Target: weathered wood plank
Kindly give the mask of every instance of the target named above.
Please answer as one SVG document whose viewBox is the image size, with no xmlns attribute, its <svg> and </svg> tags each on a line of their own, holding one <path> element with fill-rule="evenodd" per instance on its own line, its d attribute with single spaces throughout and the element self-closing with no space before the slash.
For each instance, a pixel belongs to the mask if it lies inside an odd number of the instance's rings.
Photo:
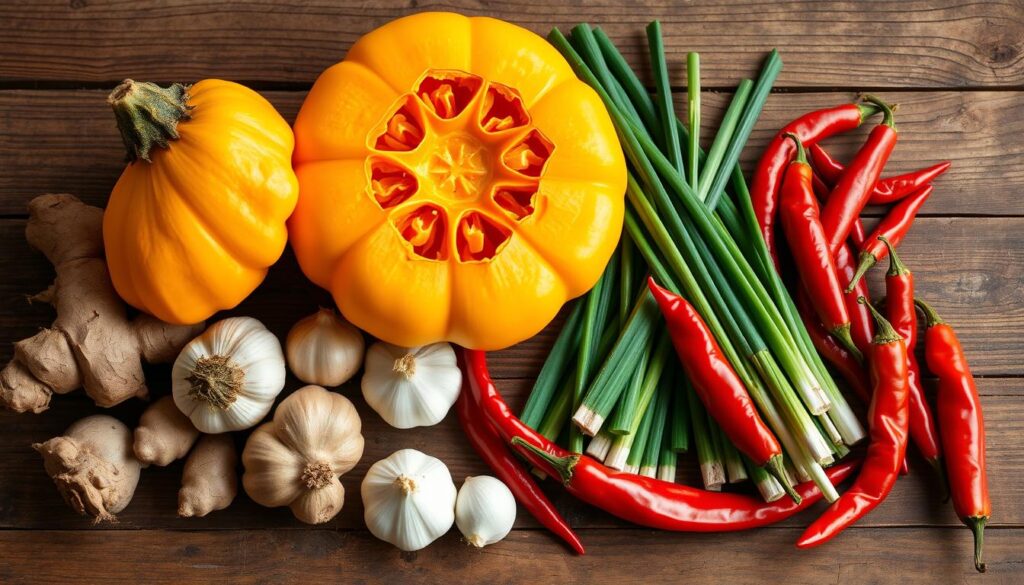
<svg viewBox="0 0 1024 585">
<path fill-rule="evenodd" d="M 321 531 L 241 531 L 219 532 L 143 531 L 0 532 L 0 544 L 7 560 L 0 568 L 0 581 L 13 585 L 80 582 L 176 584 L 184 582 L 280 583 L 329 581 L 341 575 L 350 583 L 395 582 L 414 584 L 451 582 L 509 584 L 525 582 L 549 584 L 647 583 L 714 582 L 734 583 L 787 582 L 812 583 L 902 583 L 909 584 L 962 583 L 1011 584 L 1020 583 L 1024 530 L 991 530 L 986 539 L 987 574 L 977 574 L 971 563 L 971 547 L 966 530 L 909 528 L 900 530 L 852 529 L 833 544 L 803 552 L 792 546 L 800 531 L 789 529 L 722 535 L 670 534 L 636 530 L 588 530 L 580 534 L 588 549 L 585 556 L 572 556 L 539 531 L 515 531 L 504 541 L 484 549 L 474 549 L 461 542 L 455 530 L 420 552 L 404 554 L 379 542 L 366 532 L 352 533 Z"/>
<path fill-rule="evenodd" d="M 870 87 L 905 87 L 1024 86 L 1024 61 L 1019 40 L 1024 34 L 1021 2 L 820 2 L 811 0 L 780 3 L 752 0 L 728 3 L 649 0 L 627 4 L 608 2 L 555 4 L 536 1 L 481 3 L 464 0 L 390 0 L 372 3 L 322 0 L 284 5 L 267 1 L 221 2 L 201 0 L 147 4 L 50 0 L 43 2 L 5 4 L 0 10 L 0 80 L 115 81 L 127 76 L 179 81 L 209 77 L 309 84 L 324 68 L 339 60 L 359 36 L 395 17 L 424 10 L 447 10 L 507 19 L 545 35 L 554 25 L 565 29 L 582 20 L 602 26 L 639 70 L 647 71 L 647 47 L 642 27 L 655 18 L 664 21 L 667 51 L 675 58 L 671 72 L 674 83 L 685 83 L 681 55 L 692 50 L 703 53 L 705 86 L 729 86 L 739 77 L 752 75 L 765 52 L 773 47 L 783 48 L 786 67 L 779 80 L 782 86 Z"/>
<path fill-rule="evenodd" d="M 89 520 L 74 515 L 63 503 L 29 445 L 57 435 L 78 418 L 100 411 L 81 395 L 55 398 L 52 409 L 40 415 L 16 415 L 0 411 L 0 480 L 0 528 L 69 529 L 89 527 Z M 454 413 L 434 427 L 402 431 L 388 427 L 363 401 L 357 384 L 348 384 L 341 391 L 353 399 L 362 418 L 366 446 L 363 459 L 354 470 L 342 478 L 347 491 L 346 506 L 336 519 L 318 528 L 351 530 L 363 528 L 363 511 L 358 484 L 371 464 L 396 450 L 413 447 L 444 460 L 458 486 L 466 476 L 489 473 L 486 466 L 465 442 Z M 1016 379 L 985 379 L 980 382 L 986 418 L 991 491 L 995 512 L 990 526 L 1024 527 L 1024 508 L 1016 504 L 1024 499 L 1024 456 L 1018 448 L 1018 438 L 1024 430 L 1024 408 L 1020 386 Z M 229 508 L 203 519 L 180 519 L 175 516 L 177 490 L 180 484 L 181 462 L 163 468 L 151 467 L 143 472 L 141 484 L 131 505 L 120 516 L 120 523 L 102 528 L 135 528 L 219 529 L 242 528 L 309 528 L 295 520 L 287 509 L 266 510 L 242 495 Z M 949 505 L 943 502 L 930 470 L 914 454 L 912 473 L 898 483 L 889 500 L 860 523 L 865 526 L 955 526 L 959 524 Z M 572 498 L 551 481 L 544 486 L 572 524 L 579 527 L 621 527 L 627 525 Z M 523 404 L 533 380 L 515 379 L 499 382 L 506 397 L 517 410 Z M 134 401 L 107 411 L 130 425 L 136 424 L 144 404 Z M 692 485 L 701 485 L 693 455 L 681 458 L 680 481 Z M 149 380 L 156 393 L 167 393 L 167 368 L 150 369 Z M 804 526 L 817 514 L 812 510 L 785 523 L 790 526 Z M 520 511 L 517 526 L 537 527 L 527 512 Z M 301 386 L 292 378 L 286 392 Z M 244 444 L 245 434 L 238 434 L 239 450 Z"/>
<path fill-rule="evenodd" d="M 902 257 L 915 272 L 919 296 L 932 302 L 945 318 L 957 327 L 977 374 L 991 376 L 1024 374 L 1024 365 L 1019 358 L 1024 349 L 1024 338 L 1019 334 L 1024 322 L 1024 218 L 921 218 L 901 248 Z M 0 359 L 9 359 L 11 349 L 9 342 L 29 336 L 50 320 L 48 307 L 26 304 L 24 297 L 44 289 L 52 280 L 52 271 L 42 256 L 30 249 L 23 239 L 23 220 L 0 220 L 0 268 L 7 277 L 0 285 Z M 236 312 L 258 316 L 283 338 L 291 324 L 320 305 L 330 305 L 329 295 L 307 282 L 288 251 L 263 284 Z M 558 321 L 533 338 L 497 354 L 494 372 L 497 377 L 527 377 L 536 375 L 559 328 Z M 882 267 L 871 273 L 873 288 L 880 295 Z"/>
<path fill-rule="evenodd" d="M 1018 139 L 1024 131 L 1024 92 L 885 92 L 883 97 L 900 105 L 897 117 L 901 139 L 886 173 L 906 172 L 946 158 L 953 161 L 953 168 L 937 182 L 937 190 L 922 212 L 933 215 L 1022 215 L 1019 194 L 1024 187 L 1024 143 Z M 78 91 L 0 91 L 0 198 L 0 215 L 24 214 L 25 203 L 40 192 L 72 191 L 93 204 L 103 204 L 123 167 L 123 147 L 102 90 Z M 853 100 L 853 93 L 813 93 L 805 94 L 772 94 L 740 162 L 749 176 L 766 143 L 786 122 L 805 112 Z M 706 139 L 712 136 L 731 94 L 707 93 L 703 106 Z M 301 92 L 263 92 L 289 120 L 293 119 L 305 94 Z M 866 135 L 867 128 L 827 142 L 834 154 L 848 160 Z M 685 105 L 680 101 L 678 111 L 685 112 Z"/>
</svg>

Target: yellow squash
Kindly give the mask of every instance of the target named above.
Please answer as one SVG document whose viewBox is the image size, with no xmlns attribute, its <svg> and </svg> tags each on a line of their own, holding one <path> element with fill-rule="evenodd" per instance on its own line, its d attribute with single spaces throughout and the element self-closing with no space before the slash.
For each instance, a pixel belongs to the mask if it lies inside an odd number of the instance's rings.
<svg viewBox="0 0 1024 585">
<path fill-rule="evenodd" d="M 295 120 L 296 166 L 301 198 L 289 223 L 290 239 L 304 273 L 317 284 L 330 290 L 343 315 L 357 326 L 390 343 L 415 347 L 443 340 L 490 351 L 524 340 L 544 328 L 565 302 L 593 287 L 619 240 L 624 213 L 625 163 L 612 123 L 598 96 L 575 76 L 563 57 L 542 38 L 520 27 L 490 18 L 469 18 L 453 13 L 423 13 L 393 21 L 367 34 L 352 47 L 345 60 L 324 71 L 313 87 Z"/>
<path fill-rule="evenodd" d="M 118 294 L 128 303 L 169 323 L 197 323 L 219 310 L 235 307 L 261 283 L 269 267 L 279 258 L 287 241 L 286 221 L 298 198 L 298 184 L 290 163 L 295 141 L 290 128 L 270 103 L 255 92 L 236 83 L 210 79 L 188 87 L 176 84 L 168 88 L 126 80 L 109 96 L 128 152 L 129 163 L 112 191 L 104 217 L 104 241 L 111 277 Z"/>
</svg>

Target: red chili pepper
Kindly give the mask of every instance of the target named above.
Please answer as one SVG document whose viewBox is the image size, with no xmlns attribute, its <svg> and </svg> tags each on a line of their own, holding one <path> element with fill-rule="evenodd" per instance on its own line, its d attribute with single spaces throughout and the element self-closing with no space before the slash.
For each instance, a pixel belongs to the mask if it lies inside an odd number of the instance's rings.
<svg viewBox="0 0 1024 585">
<path fill-rule="evenodd" d="M 897 141 L 897 136 L 891 108 L 879 99 L 870 96 L 865 98 L 883 109 L 884 115 L 883 122 L 874 128 L 848 168 L 836 185 L 821 213 L 821 222 L 830 239 L 829 244 L 833 254 L 837 252 L 840 246 L 845 244 L 853 224 L 866 204 Z"/>
<path fill-rule="evenodd" d="M 461 425 L 468 440 L 478 454 L 489 466 L 498 478 L 507 485 L 521 505 L 525 508 L 545 527 L 564 541 L 579 554 L 584 554 L 584 549 L 579 539 L 540 489 L 533 477 L 511 451 L 486 417 L 482 413 L 472 393 L 462 392 L 457 402 L 457 410 Z"/>
<path fill-rule="evenodd" d="M 894 203 L 915 192 L 925 185 L 932 182 L 949 169 L 951 164 L 948 160 L 929 167 L 901 175 L 880 179 L 876 184 L 868 202 L 873 205 L 884 205 Z M 845 170 L 844 165 L 830 156 L 820 145 L 815 144 L 808 148 L 809 155 L 813 168 L 821 177 L 823 184 L 832 185 L 838 182 Z"/>
<path fill-rule="evenodd" d="M 799 499 L 788 484 L 784 467 L 782 449 L 777 439 L 762 420 L 743 383 L 733 369 L 704 321 L 691 304 L 680 296 L 660 286 L 650 277 L 648 281 L 649 287 L 664 316 L 668 330 L 684 371 L 701 401 L 735 447 L 754 462 L 776 477 L 792 498 Z"/>
<path fill-rule="evenodd" d="M 844 293 L 844 298 L 851 323 L 851 336 L 858 349 L 865 354 L 869 351 L 874 334 L 874 326 L 873 319 L 867 307 L 857 302 L 860 296 L 870 299 L 866 280 L 861 280 L 856 285 L 852 293 Z M 856 269 L 856 257 L 851 246 L 847 245 L 840 247 L 834 259 L 840 282 L 850 282 Z"/>
<path fill-rule="evenodd" d="M 951 497 L 957 516 L 973 531 L 975 542 L 975 567 L 980 572 L 985 572 L 985 564 L 982 560 L 983 532 L 991 513 L 985 462 L 985 443 L 983 415 L 979 395 L 960 342 L 954 330 L 924 301 L 915 300 L 926 317 L 925 357 L 929 370 L 938 377 L 937 411 L 941 437 L 944 450 Z"/>
<path fill-rule="evenodd" d="M 715 532 L 735 531 L 772 524 L 790 517 L 821 499 L 822 495 L 812 481 L 801 484 L 794 489 L 803 498 L 799 504 L 791 499 L 780 499 L 770 504 L 750 496 L 709 491 L 628 473 L 616 472 L 584 455 L 569 453 L 521 422 L 502 399 L 487 371 L 486 353 L 460 348 L 466 383 L 463 389 L 477 396 L 485 414 L 503 437 L 532 463 L 550 474 L 560 476 L 568 491 L 583 501 L 625 520 L 651 528 L 676 531 Z M 849 461 L 829 468 L 826 473 L 832 482 L 839 483 L 855 471 L 860 461 Z"/>
<path fill-rule="evenodd" d="M 901 243 L 920 209 L 933 192 L 933 186 L 929 184 L 924 186 L 916 193 L 904 199 L 894 206 L 882 220 L 860 248 L 859 259 L 857 269 L 850 284 L 846 289 L 849 293 L 855 285 L 874 264 L 885 258 L 888 250 L 880 238 L 887 238 L 895 247 Z"/>
<path fill-rule="evenodd" d="M 942 470 L 940 438 L 933 415 L 924 394 L 921 371 L 914 351 L 917 341 L 917 321 L 914 303 L 914 281 L 912 272 L 903 264 L 891 244 L 884 236 L 880 236 L 883 243 L 888 249 L 890 264 L 886 277 L 886 294 L 885 305 L 888 318 L 897 333 L 903 337 L 907 348 L 909 428 L 910 436 L 925 459 L 942 477 L 942 484 L 946 485 Z"/>
<path fill-rule="evenodd" d="M 855 357 L 837 342 L 827 331 L 818 319 L 804 289 L 800 288 L 795 293 L 796 305 L 813 344 L 818 352 L 823 356 L 837 369 L 853 390 L 865 404 L 870 404 L 871 394 L 865 370 Z"/>
<path fill-rule="evenodd" d="M 782 128 L 765 149 L 754 175 L 750 191 L 752 204 L 766 244 L 777 264 L 774 234 L 774 223 L 778 195 L 785 170 L 795 151 L 794 145 L 785 136 L 789 133 L 796 134 L 804 144 L 809 145 L 834 135 L 859 127 L 865 120 L 879 111 L 874 104 L 844 104 L 808 113 L 794 120 Z"/>
<path fill-rule="evenodd" d="M 852 340 L 850 330 L 850 320 L 828 240 L 819 218 L 817 201 L 813 193 L 811 168 L 807 162 L 803 146 L 796 135 L 789 134 L 797 146 L 796 158 L 790 164 L 785 175 L 780 202 L 780 215 L 784 231 L 802 283 L 820 319 L 832 335 L 859 359 L 859 351 Z"/>
<path fill-rule="evenodd" d="M 810 548 L 827 542 L 868 513 L 885 500 L 894 485 L 905 455 L 908 431 L 907 386 L 907 351 L 903 340 L 887 321 L 868 304 L 877 322 L 878 332 L 873 340 L 868 358 L 874 390 L 869 415 L 869 431 L 871 439 L 862 468 L 854 484 L 813 523 L 808 527 L 797 542 L 798 548 Z"/>
</svg>

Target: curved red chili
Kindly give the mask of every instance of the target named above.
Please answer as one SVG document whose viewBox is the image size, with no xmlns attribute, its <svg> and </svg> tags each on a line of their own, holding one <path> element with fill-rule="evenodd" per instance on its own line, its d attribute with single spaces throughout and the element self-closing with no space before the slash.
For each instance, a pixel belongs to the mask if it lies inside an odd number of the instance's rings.
<svg viewBox="0 0 1024 585">
<path fill-rule="evenodd" d="M 952 164 L 948 161 L 944 161 L 931 166 L 908 173 L 881 179 L 877 182 L 870 196 L 869 204 L 876 205 L 885 205 L 894 203 L 912 194 L 925 185 L 933 181 L 948 170 Z M 844 165 L 835 159 L 819 145 L 815 144 L 808 148 L 809 157 L 815 172 L 819 174 L 824 184 L 833 185 L 839 180 L 846 169 Z"/>
<path fill-rule="evenodd" d="M 942 468 L 940 439 L 933 415 L 925 397 L 920 368 L 914 351 L 917 343 L 917 321 L 914 300 L 914 281 L 912 272 L 904 265 L 888 240 L 881 236 L 883 244 L 888 248 L 890 264 L 885 280 L 886 292 L 885 306 L 888 318 L 896 332 L 903 337 L 907 348 L 909 429 L 910 437 L 927 462 L 938 472 L 945 486 Z"/>
<path fill-rule="evenodd" d="M 794 120 L 782 128 L 765 149 L 754 175 L 750 191 L 751 201 L 765 242 L 773 258 L 777 259 L 774 234 L 774 224 L 778 195 L 785 170 L 795 151 L 794 145 L 785 137 L 787 133 L 796 134 L 804 144 L 809 145 L 834 135 L 859 127 L 865 119 L 877 113 L 878 109 L 872 104 L 845 104 L 808 113 Z"/>
<path fill-rule="evenodd" d="M 985 572 L 985 564 L 982 560 L 983 532 L 991 512 L 985 461 L 985 441 L 982 409 L 978 392 L 961 344 L 954 330 L 924 301 L 915 300 L 926 316 L 925 358 L 929 369 L 938 379 L 937 412 L 952 500 L 957 516 L 973 531 L 975 542 L 975 567 L 980 572 Z"/>
<path fill-rule="evenodd" d="M 868 138 L 834 188 L 826 204 L 821 211 L 821 222 L 829 238 L 830 248 L 835 255 L 841 245 L 845 244 L 853 224 L 866 204 L 897 141 L 897 133 L 893 118 L 892 110 L 888 105 L 869 95 L 866 99 L 882 108 L 884 115 L 883 121 L 872 130 Z"/>
<path fill-rule="evenodd" d="M 848 293 L 844 291 L 844 299 L 851 322 L 851 336 L 857 348 L 864 354 L 868 353 L 874 334 L 874 324 L 873 319 L 867 307 L 858 302 L 860 296 L 870 299 L 867 282 L 863 279 L 857 283 L 853 291 Z M 856 257 L 853 249 L 848 243 L 839 248 L 834 259 L 840 282 L 851 282 L 856 269 Z"/>
<path fill-rule="evenodd" d="M 797 542 L 799 548 L 810 548 L 827 542 L 868 513 L 885 500 L 894 485 L 905 456 L 908 432 L 907 387 L 907 353 L 903 339 L 881 315 L 868 305 L 877 322 L 878 332 L 874 338 L 868 358 L 874 390 L 869 415 L 869 431 L 871 439 L 861 470 L 852 486 L 813 523 L 808 527 Z"/>
<path fill-rule="evenodd" d="M 790 517 L 822 498 L 821 491 L 811 482 L 802 483 L 794 488 L 803 500 L 798 504 L 791 499 L 780 499 L 772 503 L 744 495 L 708 491 L 638 475 L 614 471 L 584 455 L 569 453 L 521 422 L 502 399 L 488 373 L 485 353 L 460 348 L 466 383 L 463 389 L 477 396 L 485 414 L 503 437 L 510 442 L 533 464 L 550 474 L 560 476 L 570 493 L 582 500 L 627 521 L 651 528 L 678 531 L 709 532 L 735 531 L 772 524 Z M 855 471 L 860 461 L 848 461 L 829 468 L 826 473 L 832 482 L 839 483 Z"/>
<path fill-rule="evenodd" d="M 803 145 L 795 135 L 789 134 L 797 149 L 795 158 L 788 166 L 783 183 L 780 201 L 780 217 L 790 251 L 794 259 L 801 282 L 823 324 L 845 347 L 859 358 L 859 351 L 854 344 L 850 332 L 850 320 L 827 237 L 819 217 L 817 201 L 813 193 L 811 168 L 807 162 Z"/>
<path fill-rule="evenodd" d="M 815 313 L 805 290 L 801 288 L 795 292 L 795 301 L 802 320 L 816 350 L 835 367 L 864 404 L 869 404 L 871 399 L 871 393 L 865 371 L 860 362 L 831 336 L 820 322 Z"/>
<path fill-rule="evenodd" d="M 782 448 L 774 435 L 761 418 L 744 385 L 725 356 L 704 321 L 693 306 L 680 296 L 660 286 L 650 276 L 648 285 L 664 316 L 668 330 L 684 371 L 701 401 L 735 447 L 759 466 L 766 468 L 794 498 L 798 498 L 788 485 L 783 462 Z"/>
<path fill-rule="evenodd" d="M 546 528 L 564 541 L 579 554 L 584 554 L 584 548 L 579 539 L 540 489 L 533 477 L 511 451 L 486 417 L 482 415 L 472 393 L 462 392 L 456 404 L 458 416 L 463 430 L 468 440 L 478 454 L 488 465 L 498 478 L 506 484 L 518 502 Z"/>
<path fill-rule="evenodd" d="M 880 238 L 887 238 L 895 247 L 900 244 L 909 230 L 918 212 L 933 191 L 933 186 L 929 184 L 924 186 L 914 194 L 902 200 L 890 210 L 864 242 L 860 249 L 857 269 L 850 284 L 846 289 L 849 293 L 872 265 L 885 258 L 889 251 Z"/>
</svg>

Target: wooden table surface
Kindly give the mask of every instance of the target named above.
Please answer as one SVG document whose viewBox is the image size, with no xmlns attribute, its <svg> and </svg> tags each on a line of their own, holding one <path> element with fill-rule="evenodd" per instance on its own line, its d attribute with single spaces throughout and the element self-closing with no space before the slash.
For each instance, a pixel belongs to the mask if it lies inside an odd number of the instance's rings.
<svg viewBox="0 0 1024 585">
<path fill-rule="evenodd" d="M 457 480 L 488 471 L 466 444 L 454 416 L 431 428 L 402 431 L 389 428 L 366 406 L 354 384 L 341 390 L 355 400 L 363 418 L 366 448 L 362 462 L 343 480 L 350 496 L 340 516 L 323 526 L 303 526 L 285 509 L 263 509 L 241 494 L 230 508 L 199 520 L 174 516 L 182 464 L 145 470 L 134 499 L 117 524 L 94 526 L 65 507 L 29 444 L 57 435 L 75 419 L 99 411 L 81 393 L 57 398 L 42 415 L 0 413 L 0 584 L 69 581 L 173 583 L 224 580 L 247 582 L 435 582 L 538 583 L 653 581 L 925 583 L 976 581 L 1024 583 L 1024 401 L 1024 293 L 1021 286 L 1024 267 L 1024 9 L 1023 2 L 685 2 L 580 2 L 429 0 L 266 2 L 76 0 L 0 1 L 0 351 L 3 361 L 11 356 L 11 344 L 52 321 L 50 307 L 26 304 L 25 295 L 44 289 L 52 277 L 51 267 L 24 240 L 26 201 L 43 192 L 69 192 L 102 206 L 122 166 L 123 150 L 104 96 L 123 77 L 167 83 L 217 77 L 244 82 L 268 97 L 290 121 L 318 73 L 339 59 L 358 36 L 397 16 L 421 10 L 450 10 L 505 18 L 541 33 L 584 20 L 603 26 L 637 68 L 647 71 L 643 26 L 654 17 L 663 20 L 674 84 L 683 86 L 685 51 L 701 51 L 706 121 L 714 127 L 737 80 L 754 75 L 767 49 L 779 47 L 785 66 L 742 161 L 748 172 L 769 136 L 786 121 L 808 110 L 848 101 L 866 89 L 898 104 L 900 142 L 887 172 L 906 171 L 943 158 L 954 161 L 901 250 L 925 297 L 960 330 L 984 397 L 993 516 L 985 539 L 989 574 L 977 576 L 970 563 L 970 536 L 940 498 L 923 463 L 917 457 L 886 503 L 839 539 L 814 551 L 798 551 L 792 544 L 815 510 L 773 528 L 727 535 L 669 534 L 633 527 L 571 500 L 554 484 L 548 490 L 587 546 L 588 555 L 575 558 L 523 511 L 512 534 L 500 544 L 478 551 L 461 544 L 457 529 L 419 553 L 404 554 L 372 537 L 364 528 L 358 485 L 369 464 L 400 448 L 413 447 L 443 459 Z M 295 320 L 331 300 L 303 279 L 288 252 L 256 293 L 233 313 L 256 316 L 281 336 Z M 552 327 L 534 339 L 491 356 L 492 370 L 515 405 L 521 404 L 554 336 Z M 112 414 L 133 426 L 144 406 L 137 401 L 112 408 Z M 149 383 L 157 395 L 168 393 L 168 367 L 150 368 Z M 864 134 L 858 131 L 832 141 L 836 152 L 848 157 Z M 682 472 L 684 481 L 697 482 L 691 461 Z"/>
</svg>

